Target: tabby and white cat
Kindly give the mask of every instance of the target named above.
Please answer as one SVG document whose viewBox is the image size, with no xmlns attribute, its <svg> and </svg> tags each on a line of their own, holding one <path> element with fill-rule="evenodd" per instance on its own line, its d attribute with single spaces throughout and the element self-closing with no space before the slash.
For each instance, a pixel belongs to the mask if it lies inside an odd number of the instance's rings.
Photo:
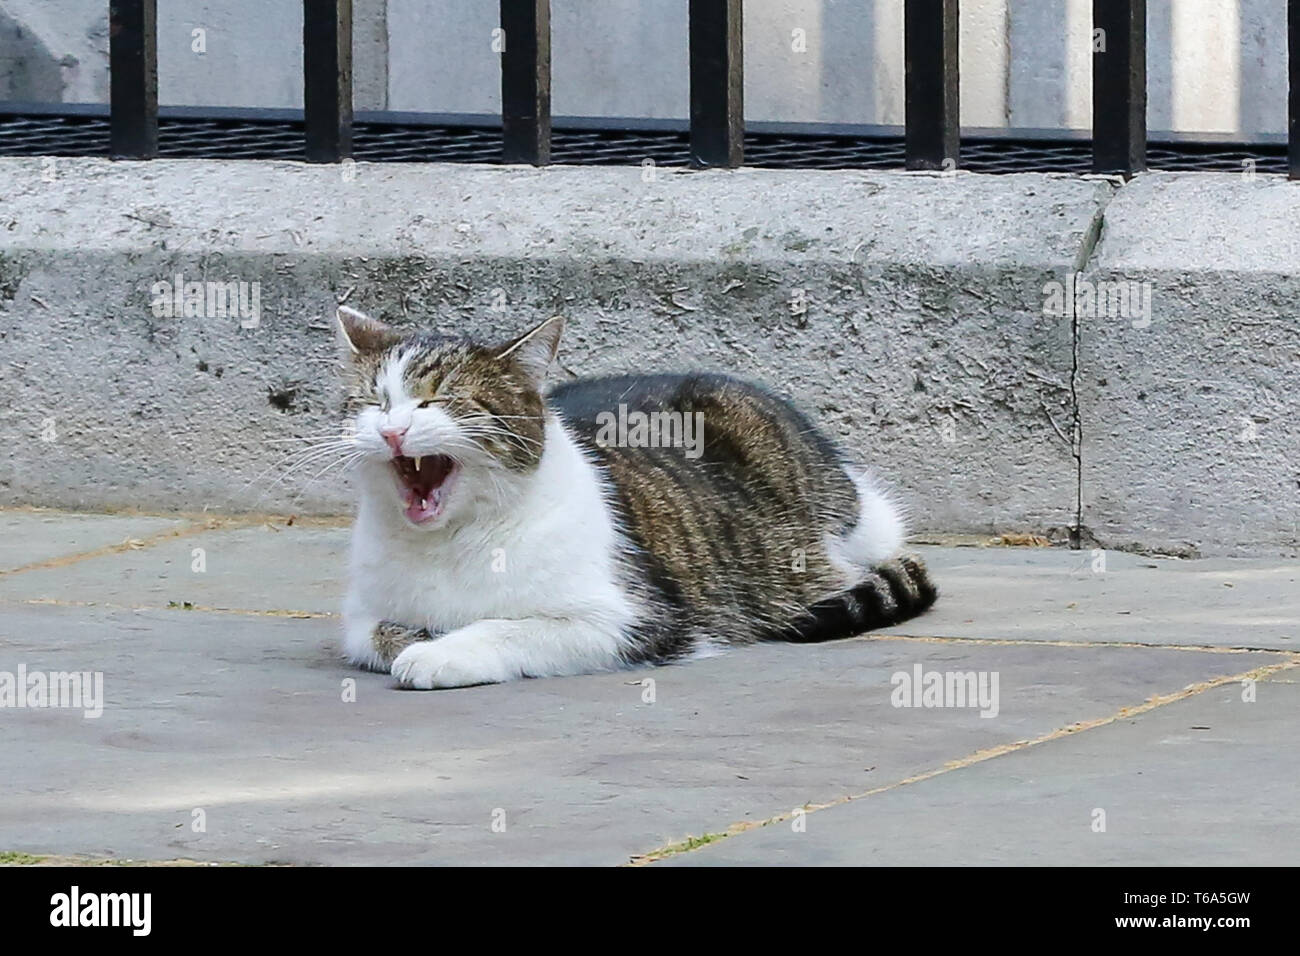
<svg viewBox="0 0 1300 956">
<path fill-rule="evenodd" d="M 637 663 L 668 661 L 715 648 L 764 640 L 820 641 L 902 621 L 930 607 L 937 594 L 919 560 L 900 553 L 905 531 L 899 510 L 790 404 L 750 384 L 714 374 L 625 376 L 577 380 L 543 395 L 543 382 L 559 346 L 563 321 L 555 317 L 502 346 L 397 330 L 343 306 L 337 315 L 350 351 L 351 449 L 359 453 L 360 504 L 352 537 L 343 644 L 347 659 L 368 669 L 387 670 L 404 686 L 426 689 L 595 672 Z M 695 447 L 627 447 L 608 440 L 612 415 L 680 413 L 703 426 Z"/>
</svg>

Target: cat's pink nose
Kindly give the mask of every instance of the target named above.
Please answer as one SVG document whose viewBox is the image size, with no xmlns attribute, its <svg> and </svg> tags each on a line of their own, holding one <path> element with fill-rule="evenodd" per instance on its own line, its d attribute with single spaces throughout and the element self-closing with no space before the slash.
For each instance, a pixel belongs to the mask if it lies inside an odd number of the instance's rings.
<svg viewBox="0 0 1300 956">
<path fill-rule="evenodd" d="M 380 429 L 380 434 L 393 452 L 394 456 L 401 456 L 402 452 L 401 443 L 407 429 L 403 427 L 401 428 L 388 426 Z"/>
</svg>

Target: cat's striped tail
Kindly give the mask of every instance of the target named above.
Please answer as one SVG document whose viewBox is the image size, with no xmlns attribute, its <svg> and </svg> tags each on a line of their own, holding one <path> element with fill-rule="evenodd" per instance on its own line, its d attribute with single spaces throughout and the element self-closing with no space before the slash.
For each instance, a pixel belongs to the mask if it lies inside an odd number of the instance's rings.
<svg viewBox="0 0 1300 956">
<path fill-rule="evenodd" d="M 778 639 L 800 643 L 819 642 L 851 636 L 873 629 L 890 626 L 919 615 L 934 604 L 938 593 L 922 561 L 914 556 L 905 554 L 876 566 L 861 582 L 850 589 L 811 606 L 803 617 L 778 635 Z"/>
</svg>

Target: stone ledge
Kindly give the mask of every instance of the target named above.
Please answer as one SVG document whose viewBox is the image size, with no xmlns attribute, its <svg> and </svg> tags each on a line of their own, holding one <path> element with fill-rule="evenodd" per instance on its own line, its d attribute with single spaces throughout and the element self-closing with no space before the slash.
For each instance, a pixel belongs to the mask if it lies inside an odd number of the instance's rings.
<svg viewBox="0 0 1300 956">
<path fill-rule="evenodd" d="M 1083 524 L 1103 544 L 1208 553 L 1282 553 L 1296 549 L 1295 404 L 1283 378 L 1297 369 L 1294 280 L 1285 269 L 1297 245 L 1296 188 L 1272 177 L 1149 174 L 1121 188 L 1092 178 L 754 170 L 699 172 L 659 169 L 648 183 L 640 167 L 533 168 L 403 164 L 338 167 L 256 162 L 54 160 L 52 183 L 43 158 L 0 160 L 0 399 L 12 412 L 1 427 L 10 450 L 0 467 L 0 503 L 335 513 L 349 506 L 344 484 L 297 474 L 278 484 L 274 439 L 331 428 L 338 402 L 331 309 L 339 297 L 393 321 L 495 338 L 558 311 L 570 318 L 562 364 L 576 374 L 635 369 L 716 368 L 760 379 L 795 397 L 857 456 L 899 489 L 918 529 L 970 532 L 1063 530 L 1074 523 L 1082 487 Z M 1152 282 L 1152 325 L 1044 314 L 1044 286 L 1083 266 L 1086 279 Z M 160 318 L 152 312 L 154 284 L 174 278 L 258 282 L 262 315 L 254 328 L 235 317 Z M 1264 443 L 1242 449 L 1240 416 L 1256 416 Z M 1082 432 L 1082 484 L 1074 439 L 1077 414 Z M 1206 492 L 1230 473 L 1219 498 Z"/>
<path fill-rule="evenodd" d="M 1105 225 L 1088 278 L 1139 284 L 1151 290 L 1151 311 L 1145 318 L 1100 315 L 1080 320 L 1078 396 L 1082 428 L 1084 522 L 1102 542 L 1116 546 L 1138 545 L 1186 554 L 1300 553 L 1300 328 L 1294 309 L 1300 295 L 1300 185 L 1277 177 L 1206 174 L 1146 174 L 1127 184 L 1105 210 Z"/>
</svg>

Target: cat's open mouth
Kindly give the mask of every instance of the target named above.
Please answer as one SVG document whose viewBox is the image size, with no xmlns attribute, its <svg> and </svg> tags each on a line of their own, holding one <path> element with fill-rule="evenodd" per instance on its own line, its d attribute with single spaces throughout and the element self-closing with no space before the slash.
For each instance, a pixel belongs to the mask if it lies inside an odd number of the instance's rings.
<svg viewBox="0 0 1300 956">
<path fill-rule="evenodd" d="M 415 524 L 423 524 L 433 520 L 441 513 L 457 467 L 454 459 L 441 455 L 397 456 L 391 462 L 398 479 L 407 518 Z"/>
</svg>

